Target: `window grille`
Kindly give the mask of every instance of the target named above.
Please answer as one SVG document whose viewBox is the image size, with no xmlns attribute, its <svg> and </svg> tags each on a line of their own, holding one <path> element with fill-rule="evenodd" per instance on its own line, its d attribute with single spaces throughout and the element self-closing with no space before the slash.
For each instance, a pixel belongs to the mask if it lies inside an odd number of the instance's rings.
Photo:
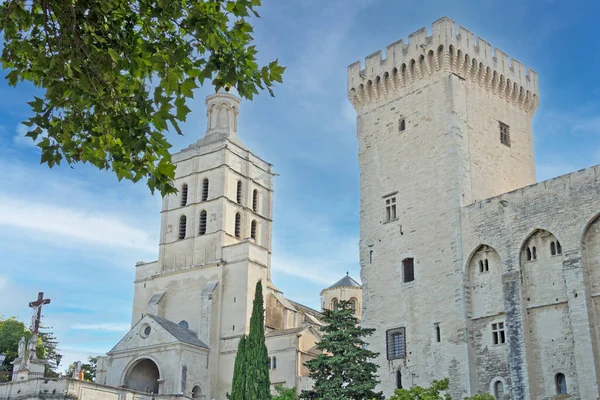
<svg viewBox="0 0 600 400">
<path fill-rule="evenodd" d="M 236 200 L 239 205 L 240 204 L 242 203 L 242 184 L 241 180 L 239 180 L 237 181 L 237 185 Z"/>
<path fill-rule="evenodd" d="M 398 359 L 406 357 L 405 327 L 401 327 L 399 328 L 391 329 L 386 332 L 386 340 L 387 356 L 388 360 Z"/>
<path fill-rule="evenodd" d="M 209 182 L 208 178 L 206 178 L 203 180 L 202 191 L 202 201 L 207 201 L 208 197 L 209 187 Z"/>
<path fill-rule="evenodd" d="M 254 188 L 253 193 L 252 208 L 254 212 L 258 212 L 258 190 Z"/>
<path fill-rule="evenodd" d="M 241 227 L 241 217 L 240 213 L 236 213 L 235 218 L 235 237 L 240 238 L 241 236 L 241 231 L 240 233 Z"/>
<path fill-rule="evenodd" d="M 387 198 L 385 203 L 386 205 L 386 221 L 390 221 L 397 218 L 396 207 L 396 197 L 390 197 L 392 198 Z"/>
<path fill-rule="evenodd" d="M 414 273 L 414 259 L 412 258 L 408 258 L 404 260 L 403 261 L 403 276 L 404 282 L 409 282 L 414 281 L 415 278 Z"/>
<path fill-rule="evenodd" d="M 187 204 L 188 190 L 188 186 L 189 185 L 185 184 L 182 186 L 181 193 L 181 206 L 186 206 Z"/>
<path fill-rule="evenodd" d="M 186 235 L 186 229 L 187 219 L 185 215 L 184 215 L 180 217 L 179 226 L 179 232 L 178 239 L 180 240 L 185 239 Z"/>
<path fill-rule="evenodd" d="M 500 141 L 501 143 L 511 148 L 510 129 L 509 125 L 500 122 L 499 121 Z"/>
<path fill-rule="evenodd" d="M 492 323 L 492 335 L 493 343 L 494 345 L 503 344 L 505 343 L 505 335 L 504 324 L 503 322 L 500 322 L 496 323 Z"/>
<path fill-rule="evenodd" d="M 207 223 L 207 212 L 204 210 L 202 210 L 200 214 L 199 233 L 200 235 L 204 235 L 206 233 Z"/>
</svg>

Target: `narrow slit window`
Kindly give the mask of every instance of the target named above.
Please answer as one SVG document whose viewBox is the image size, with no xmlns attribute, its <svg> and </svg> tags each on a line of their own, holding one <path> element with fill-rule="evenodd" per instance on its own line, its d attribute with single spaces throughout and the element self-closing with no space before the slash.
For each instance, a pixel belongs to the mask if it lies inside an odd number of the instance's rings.
<svg viewBox="0 0 600 400">
<path fill-rule="evenodd" d="M 187 205 L 188 193 L 188 186 L 187 184 L 183 184 L 181 191 L 181 201 L 180 205 L 182 206 L 186 206 Z"/>
<path fill-rule="evenodd" d="M 256 220 L 252 220 L 251 225 L 251 238 L 255 240 L 256 240 L 257 232 L 257 222 Z"/>
<path fill-rule="evenodd" d="M 206 232 L 207 224 L 207 212 L 204 210 L 202 210 L 200 214 L 199 230 L 199 234 L 203 236 Z"/>
<path fill-rule="evenodd" d="M 561 253 L 562 255 L 562 247 L 559 241 L 557 241 L 556 244 L 556 253 L 560 255 Z"/>
<path fill-rule="evenodd" d="M 373 250 L 370 250 L 369 253 L 369 263 L 371 264 L 373 260 Z"/>
<path fill-rule="evenodd" d="M 489 264 L 488 259 L 485 259 L 484 262 L 485 272 L 489 272 Z"/>
<path fill-rule="evenodd" d="M 511 147 L 510 129 L 509 125 L 499 122 L 500 140 L 500 142 L 508 147 Z"/>
<path fill-rule="evenodd" d="M 186 235 L 186 231 L 187 219 L 185 215 L 183 215 L 180 217 L 179 226 L 179 230 L 178 239 L 180 240 L 185 239 Z"/>
<path fill-rule="evenodd" d="M 532 256 L 531 249 L 528 247 L 526 250 L 526 259 L 527 261 L 531 261 L 532 260 Z"/>
<path fill-rule="evenodd" d="M 239 180 L 237 181 L 236 198 L 236 202 L 239 204 L 243 203 L 242 202 L 242 184 L 241 180 Z"/>
<path fill-rule="evenodd" d="M 537 253 L 536 248 L 534 245 L 532 248 L 532 259 L 535 260 L 537 259 Z"/>
<path fill-rule="evenodd" d="M 439 324 L 435 324 L 435 328 L 436 340 L 437 342 L 441 342 L 441 330 Z"/>
<path fill-rule="evenodd" d="M 414 281 L 415 277 L 414 272 L 414 259 L 412 258 L 408 258 L 404 260 L 403 261 L 403 274 L 404 282 L 409 282 Z"/>
<path fill-rule="evenodd" d="M 252 208 L 254 212 L 258 212 L 258 190 L 254 188 L 253 193 L 252 204 Z"/>
<path fill-rule="evenodd" d="M 406 127 L 406 122 L 405 118 L 401 118 L 399 119 L 398 128 L 399 132 L 405 131 Z"/>
<path fill-rule="evenodd" d="M 396 388 L 398 389 L 402 389 L 402 376 L 401 371 L 399 368 L 396 372 Z"/>
<path fill-rule="evenodd" d="M 235 218 L 235 237 L 240 238 L 241 236 L 241 217 L 240 213 L 236 213 Z"/>
<path fill-rule="evenodd" d="M 275 356 L 273 356 L 272 361 L 272 365 L 273 367 L 271 368 L 276 369 L 277 367 L 277 357 Z"/>
<path fill-rule="evenodd" d="M 209 186 L 209 182 L 208 178 L 206 178 L 203 180 L 202 187 L 202 201 L 206 201 L 208 200 Z"/>
<path fill-rule="evenodd" d="M 556 255 L 556 245 L 554 241 L 553 241 L 550 243 L 550 247 L 551 255 Z"/>
<path fill-rule="evenodd" d="M 484 265 L 483 260 L 481 260 L 479 261 L 480 273 L 483 273 L 484 271 Z"/>
</svg>

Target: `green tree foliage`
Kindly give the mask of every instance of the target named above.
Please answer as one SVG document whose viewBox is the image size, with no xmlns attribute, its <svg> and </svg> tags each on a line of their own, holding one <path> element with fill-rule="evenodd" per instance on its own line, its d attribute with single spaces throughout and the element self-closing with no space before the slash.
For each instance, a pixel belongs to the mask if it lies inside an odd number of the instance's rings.
<svg viewBox="0 0 600 400">
<path fill-rule="evenodd" d="M 367 343 L 362 339 L 373 334 L 374 330 L 360 327 L 359 322 L 355 316 L 348 301 L 339 301 L 337 310 L 325 310 L 323 314 L 323 320 L 327 325 L 322 328 L 324 335 L 321 341 L 317 344 L 317 348 L 324 352 L 306 363 L 310 373 L 310 377 L 316 381 L 312 393 L 304 390 L 301 397 L 305 399 L 315 398 L 322 400 L 357 400 L 372 399 L 383 400 L 383 393 L 374 391 L 378 382 L 376 373 L 378 367 L 371 360 L 379 355 L 366 348 Z"/>
<path fill-rule="evenodd" d="M 299 399 L 296 393 L 296 389 L 294 388 L 287 388 L 280 385 L 277 385 L 275 388 L 277 395 L 273 397 L 273 400 L 297 400 Z"/>
<path fill-rule="evenodd" d="M 449 379 L 446 378 L 440 381 L 434 380 L 430 387 L 425 388 L 415 385 L 407 389 L 404 388 L 400 389 L 396 389 L 394 395 L 388 400 L 452 400 L 449 394 L 445 393 L 449 386 Z M 464 400 L 494 400 L 494 397 L 487 393 L 485 394 L 477 394 L 472 397 L 465 398 Z"/>
<path fill-rule="evenodd" d="M 88 362 L 81 365 L 81 369 L 84 373 L 83 378 L 86 381 L 95 382 L 96 378 L 96 373 L 98 357 L 88 356 Z M 67 377 L 72 377 L 75 370 L 75 363 L 71 363 L 66 372 Z"/>
<path fill-rule="evenodd" d="M 51 167 L 64 160 L 70 164 L 78 162 L 89 163 L 101 169 L 112 169 L 118 178 L 136 181 L 145 178 L 151 191 L 158 190 L 162 195 L 176 191 L 172 184 L 174 169 L 168 150 L 170 145 L 164 134 L 171 127 L 181 135 L 179 123 L 184 122 L 190 110 L 186 105 L 186 100 L 193 97 L 193 90 L 208 80 L 216 89 L 234 87 L 242 97 L 250 99 L 261 90 L 266 89 L 273 95 L 273 84 L 281 81 L 284 68 L 274 61 L 265 66 L 258 65 L 252 34 L 251 16 L 258 17 L 257 9 L 262 0 L 84 0 L 72 1 L 50 0 L 4 0 L 0 6 L 0 32 L 3 39 L 1 60 L 3 68 L 9 70 L 6 78 L 11 87 L 22 81 L 28 81 L 42 90 L 43 94 L 29 102 L 33 115 L 24 123 L 31 129 L 26 135 L 36 141 L 41 151 L 41 162 Z"/>
<path fill-rule="evenodd" d="M 32 337 L 32 333 L 28 330 L 23 322 L 19 321 L 14 317 L 6 319 L 0 316 L 0 353 L 6 354 L 6 358 L 0 369 L 0 371 L 13 371 L 12 361 L 18 357 L 18 344 L 23 335 L 28 342 Z M 51 377 L 56 376 L 56 368 L 62 356 L 58 353 L 56 348 L 57 344 L 53 334 L 48 332 L 40 332 L 37 339 L 36 354 L 38 358 L 48 360 L 51 364 L 46 367 L 46 374 Z"/>
<path fill-rule="evenodd" d="M 264 308 L 262 286 L 261 281 L 258 281 L 256 285 L 255 294 L 252 313 L 250 321 L 250 328 L 248 337 L 245 345 L 246 361 L 246 388 L 245 399 L 250 400 L 271 400 L 270 385 L 270 381 L 268 365 L 268 353 L 265 342 L 264 323 Z"/>
<path fill-rule="evenodd" d="M 227 398 L 230 400 L 245 400 L 246 364 L 246 337 L 247 336 L 243 335 L 239 342 L 235 361 L 234 370 L 233 380 L 232 385 L 232 390 L 231 394 L 227 394 Z"/>
</svg>

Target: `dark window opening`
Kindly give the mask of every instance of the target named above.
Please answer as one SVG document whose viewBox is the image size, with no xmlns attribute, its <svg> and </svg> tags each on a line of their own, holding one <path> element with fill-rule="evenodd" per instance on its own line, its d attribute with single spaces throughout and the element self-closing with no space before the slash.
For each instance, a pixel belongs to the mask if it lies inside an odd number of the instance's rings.
<svg viewBox="0 0 600 400">
<path fill-rule="evenodd" d="M 532 256 L 531 249 L 528 247 L 526 251 L 526 259 L 527 261 L 531 261 L 532 260 Z"/>
<path fill-rule="evenodd" d="M 188 190 L 188 186 L 189 185 L 185 184 L 182 186 L 181 193 L 181 206 L 186 206 L 187 204 Z"/>
<path fill-rule="evenodd" d="M 556 255 L 556 246 L 555 242 L 552 241 L 550 244 L 550 247 L 551 255 Z"/>
<path fill-rule="evenodd" d="M 253 195 L 252 208 L 254 212 L 258 212 L 258 190 L 256 189 L 253 190 Z"/>
<path fill-rule="evenodd" d="M 237 181 L 236 200 L 238 204 L 241 204 L 242 202 L 242 184 L 241 180 L 239 180 Z"/>
<path fill-rule="evenodd" d="M 199 229 L 199 233 L 200 235 L 204 235 L 206 233 L 207 223 L 207 213 L 204 209 L 200 214 Z"/>
<path fill-rule="evenodd" d="M 404 282 L 409 282 L 414 281 L 415 277 L 414 272 L 414 259 L 412 258 L 408 258 L 404 260 L 403 261 L 403 272 Z"/>
<path fill-rule="evenodd" d="M 489 266 L 488 259 L 486 259 L 484 260 L 485 272 L 488 272 L 489 270 Z"/>
<path fill-rule="evenodd" d="M 402 389 L 402 375 L 400 370 L 399 368 L 396 372 L 396 388 L 398 389 Z"/>
<path fill-rule="evenodd" d="M 277 365 L 277 360 L 276 356 L 273 356 L 272 361 L 272 368 L 275 369 L 276 369 Z"/>
<path fill-rule="evenodd" d="M 500 141 L 501 143 L 511 148 L 510 129 L 509 125 L 500 122 L 499 121 Z"/>
<path fill-rule="evenodd" d="M 373 260 L 373 252 L 371 249 L 369 252 L 369 263 L 371 264 Z"/>
<path fill-rule="evenodd" d="M 398 128 L 400 132 L 405 131 L 406 127 L 406 122 L 404 118 L 400 118 L 402 119 L 399 119 L 399 123 Z"/>
<path fill-rule="evenodd" d="M 406 357 L 405 327 L 392 329 L 387 331 L 386 337 L 386 341 L 387 355 L 388 360 L 397 359 Z"/>
<path fill-rule="evenodd" d="M 202 201 L 207 201 L 208 197 L 209 187 L 209 182 L 208 178 L 206 178 L 203 180 L 202 189 Z"/>
<path fill-rule="evenodd" d="M 439 324 L 435 324 L 436 337 L 436 341 L 439 342 L 441 342 L 441 332 Z"/>
<path fill-rule="evenodd" d="M 333 310 L 337 310 L 338 308 L 338 299 L 336 298 L 335 297 L 332 301 L 332 308 Z"/>
<path fill-rule="evenodd" d="M 479 263 L 480 268 L 480 272 L 483 273 L 484 271 L 484 267 L 483 260 L 480 260 Z"/>
<path fill-rule="evenodd" d="M 356 312 L 356 299 L 352 298 L 350 301 L 350 307 L 352 311 L 353 314 L 357 313 Z"/>
<path fill-rule="evenodd" d="M 255 240 L 256 240 L 257 232 L 257 221 L 255 220 L 254 219 L 251 223 L 251 238 Z"/>
<path fill-rule="evenodd" d="M 560 243 L 560 242 L 557 241 L 556 244 L 556 253 L 558 254 L 562 254 L 562 247 Z"/>
<path fill-rule="evenodd" d="M 537 259 L 537 255 L 536 248 L 534 245 L 532 248 L 532 259 L 535 260 Z"/>
<path fill-rule="evenodd" d="M 241 217 L 240 213 L 236 213 L 235 218 L 235 237 L 240 238 L 241 236 Z"/>
<path fill-rule="evenodd" d="M 565 374 L 559 373 L 556 376 L 556 388 L 557 394 L 567 394 L 567 386 Z"/>
<path fill-rule="evenodd" d="M 179 226 L 179 232 L 178 239 L 185 239 L 186 235 L 186 229 L 187 219 L 185 215 L 184 215 L 180 217 Z"/>
</svg>

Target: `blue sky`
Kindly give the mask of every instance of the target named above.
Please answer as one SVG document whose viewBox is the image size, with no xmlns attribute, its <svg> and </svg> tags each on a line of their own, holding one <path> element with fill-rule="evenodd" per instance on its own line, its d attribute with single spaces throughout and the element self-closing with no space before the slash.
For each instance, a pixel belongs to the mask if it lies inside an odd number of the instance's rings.
<svg viewBox="0 0 600 400">
<path fill-rule="evenodd" d="M 446 15 L 538 72 L 541 104 L 533 121 L 538 181 L 600 163 L 600 54 L 598 16 L 600 4 L 597 0 L 457 1 L 310 0 L 288 1 L 265 0 L 256 24 L 256 40 L 263 62 L 276 58 L 288 68 L 274 99 L 265 94 L 242 105 L 239 123 L 240 138 L 261 157 L 274 164 L 276 173 L 272 279 L 292 299 L 318 309 L 320 290 L 342 277 L 347 270 L 355 279 L 359 277 L 358 256 L 359 177 L 354 112 L 346 98 L 346 66 L 426 25 Z M 29 116 L 27 104 L 35 90 L 25 85 L 13 89 L 0 82 L 0 314 L 29 320 L 28 302 L 43 290 L 53 301 L 44 311 L 44 324 L 54 328 L 65 356 L 64 364 L 108 351 L 129 328 L 133 291 L 134 265 L 137 260 L 151 261 L 157 258 L 160 198 L 151 196 L 144 184 L 118 183 L 112 174 L 81 165 L 51 169 L 39 165 L 39 152 L 24 136 L 25 129 L 19 123 Z M 169 135 L 176 151 L 202 137 L 205 125 L 204 97 L 212 91 L 207 87 L 197 91 L 183 136 Z"/>
</svg>

